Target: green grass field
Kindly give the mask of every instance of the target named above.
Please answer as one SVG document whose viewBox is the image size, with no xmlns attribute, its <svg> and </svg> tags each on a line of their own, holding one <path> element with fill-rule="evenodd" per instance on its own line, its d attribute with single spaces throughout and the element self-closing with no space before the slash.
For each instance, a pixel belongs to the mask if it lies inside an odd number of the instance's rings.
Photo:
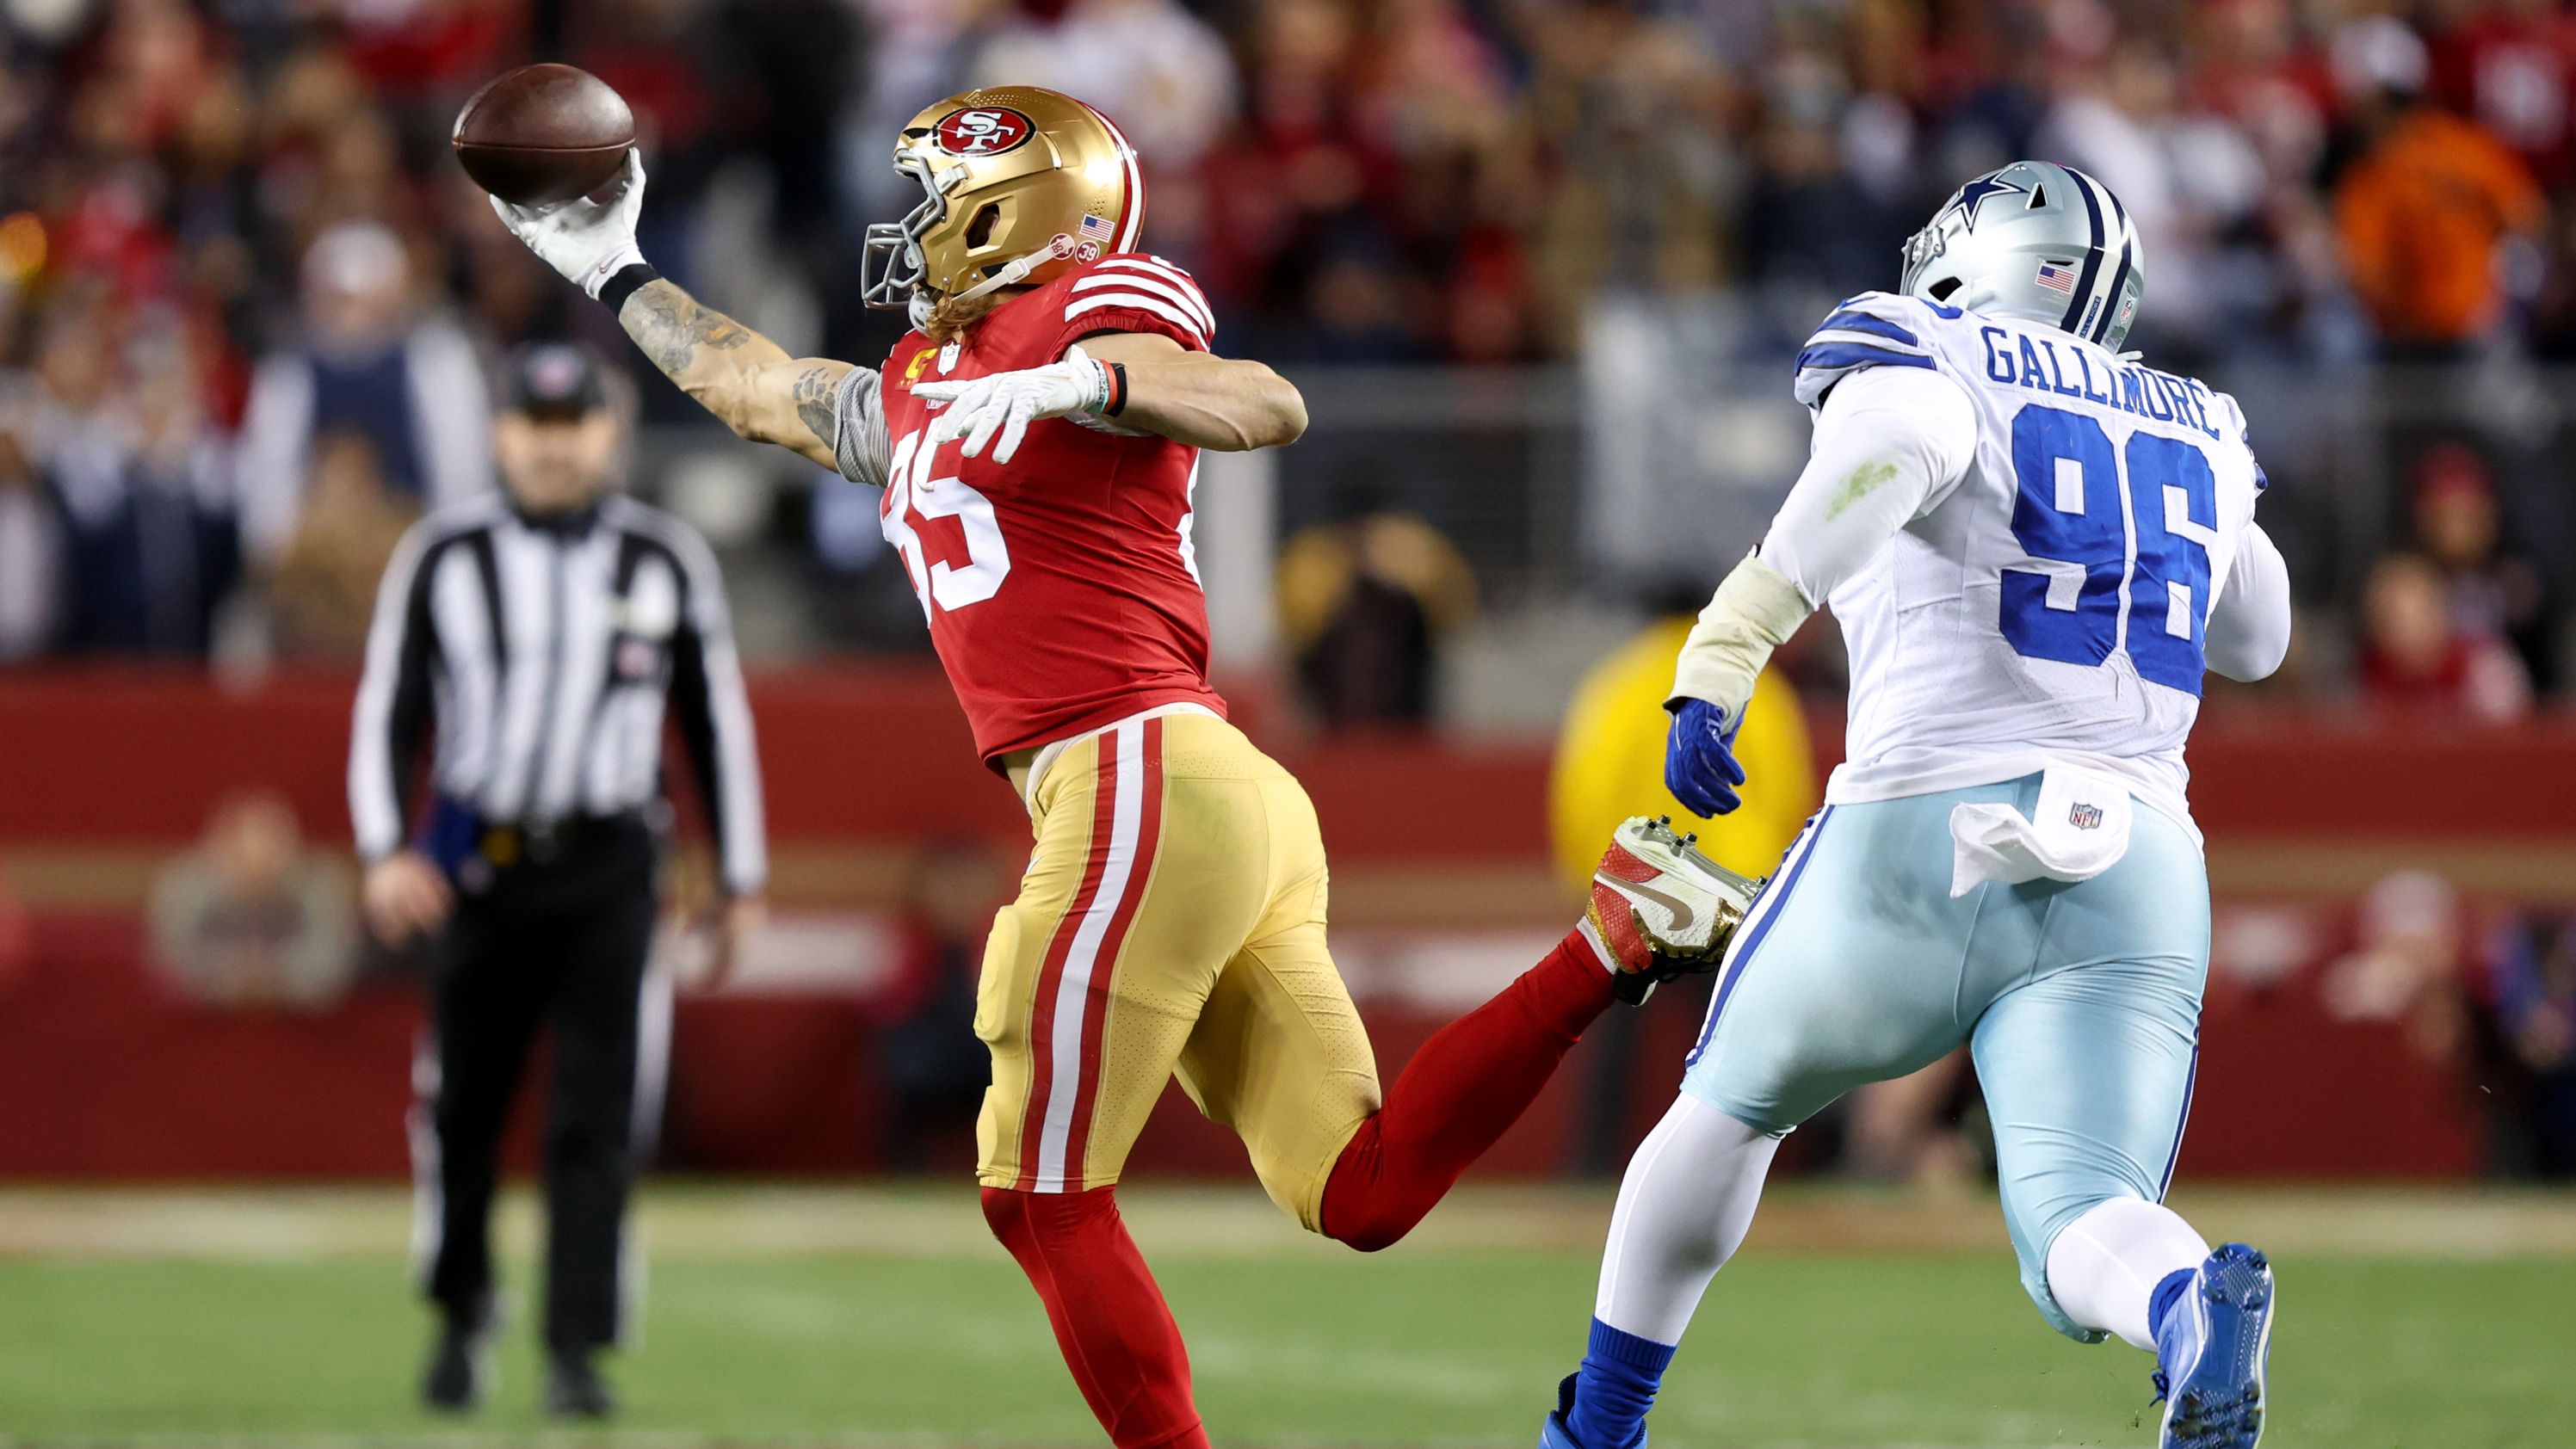
<svg viewBox="0 0 2576 1449">
<path fill-rule="evenodd" d="M 1098 1443 L 1017 1270 L 985 1238 L 968 1192 L 681 1188 L 653 1192 L 645 1218 L 654 1264 L 641 1344 L 615 1364 L 628 1411 L 613 1435 L 560 1435 L 534 1415 L 533 1313 L 515 1315 L 496 1403 L 465 1428 L 421 1417 L 409 1397 L 428 1318 L 406 1295 L 403 1198 L 379 1192 L 130 1194 L 0 1191 L 0 1443 L 506 1446 L 510 1444 L 1068 1446 Z M 1190 1336 L 1203 1409 L 1220 1446 L 1518 1446 L 1534 1442 L 1537 1419 L 1580 1348 L 1607 1201 L 1595 1192 L 1477 1192 L 1444 1207 L 1414 1242 L 1372 1259 L 1299 1237 L 1251 1193 L 1134 1191 L 1130 1217 Z M 2145 1357 L 2117 1346 L 2079 1348 L 2046 1331 L 2019 1292 L 1991 1202 L 1782 1193 L 1704 1309 L 1654 1420 L 1657 1449 L 2147 1444 Z M 2208 1222 L 2272 1245 L 2283 1283 L 2271 1449 L 2540 1449 L 2576 1437 L 2576 1198 L 2231 1194 L 2182 1203 Z M 521 1200 L 504 1217 L 518 1283 L 526 1282 L 531 1213 Z"/>
</svg>

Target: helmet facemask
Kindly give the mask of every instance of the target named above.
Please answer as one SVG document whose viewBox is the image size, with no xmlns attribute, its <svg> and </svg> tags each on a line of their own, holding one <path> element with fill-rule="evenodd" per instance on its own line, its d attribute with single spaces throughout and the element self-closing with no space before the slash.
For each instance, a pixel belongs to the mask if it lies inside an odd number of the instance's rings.
<svg viewBox="0 0 2576 1449">
<path fill-rule="evenodd" d="M 943 176 L 935 174 L 924 159 L 909 151 L 899 153 L 894 166 L 901 173 L 912 177 L 923 187 L 924 197 L 900 222 L 870 224 L 865 231 L 862 252 L 862 298 L 866 306 L 883 309 L 906 308 L 917 326 L 938 299 L 927 294 L 923 286 L 928 264 L 921 246 L 922 239 L 949 216 L 947 192 L 969 175 L 965 167 L 950 168 Z"/>
<path fill-rule="evenodd" d="M 1939 269 L 1942 274 L 1935 275 L 1937 265 L 1946 255 L 1951 232 L 1958 228 L 1953 213 L 1946 209 L 1907 240 L 1901 252 L 1900 292 L 1948 305 L 1964 283 L 1954 269 Z"/>
</svg>

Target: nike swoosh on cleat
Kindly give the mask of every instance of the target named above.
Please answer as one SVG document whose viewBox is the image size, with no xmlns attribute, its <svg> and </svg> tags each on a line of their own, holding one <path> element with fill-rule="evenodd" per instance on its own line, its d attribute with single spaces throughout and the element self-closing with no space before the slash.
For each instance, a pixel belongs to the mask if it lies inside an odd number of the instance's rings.
<svg viewBox="0 0 2576 1449">
<path fill-rule="evenodd" d="M 1676 932 L 1687 930 L 1695 920 L 1695 912 L 1689 904 L 1674 896 L 1638 882 L 1626 881 L 1596 871 L 1595 882 L 1632 897 L 1641 897 L 1666 909 L 1673 917 L 1669 930 Z"/>
</svg>

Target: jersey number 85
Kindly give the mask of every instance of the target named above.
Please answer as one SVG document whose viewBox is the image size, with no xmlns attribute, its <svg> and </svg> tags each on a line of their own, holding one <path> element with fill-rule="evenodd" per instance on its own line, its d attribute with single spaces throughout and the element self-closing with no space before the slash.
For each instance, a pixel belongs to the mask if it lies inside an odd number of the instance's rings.
<svg viewBox="0 0 2576 1449">
<path fill-rule="evenodd" d="M 1011 567 L 1010 555 L 990 499 L 955 477 L 931 478 L 937 447 L 923 445 L 922 431 L 903 436 L 893 451 L 881 511 L 881 530 L 901 555 L 927 617 L 933 606 L 951 612 L 994 597 Z M 916 519 L 924 523 L 953 518 L 962 532 L 966 561 L 962 564 L 929 559 Z"/>
</svg>

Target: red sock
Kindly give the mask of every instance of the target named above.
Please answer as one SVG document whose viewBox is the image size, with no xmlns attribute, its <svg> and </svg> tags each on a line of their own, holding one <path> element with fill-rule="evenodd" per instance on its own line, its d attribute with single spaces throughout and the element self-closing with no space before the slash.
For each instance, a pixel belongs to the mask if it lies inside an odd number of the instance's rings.
<svg viewBox="0 0 2576 1449">
<path fill-rule="evenodd" d="M 1118 1449 L 1210 1449 L 1192 1399 L 1186 1351 L 1169 1309 L 1118 1213 L 1111 1186 L 1076 1194 L 1040 1194 L 987 1187 L 981 1191 L 983 1209 L 995 1235 L 1017 1260 L 1042 1299 L 1065 1360 L 1089 1406 Z"/>
<path fill-rule="evenodd" d="M 1376 1251 L 1397 1242 L 1443 1197 L 1461 1175 L 1527 1108 L 1584 1029 L 1612 1003 L 1612 976 L 1580 929 L 1493 999 L 1443 1028 L 1417 1052 L 1338 1159 L 1323 1194 L 1322 1215 L 1324 1233 L 1363 1251 Z"/>
</svg>

